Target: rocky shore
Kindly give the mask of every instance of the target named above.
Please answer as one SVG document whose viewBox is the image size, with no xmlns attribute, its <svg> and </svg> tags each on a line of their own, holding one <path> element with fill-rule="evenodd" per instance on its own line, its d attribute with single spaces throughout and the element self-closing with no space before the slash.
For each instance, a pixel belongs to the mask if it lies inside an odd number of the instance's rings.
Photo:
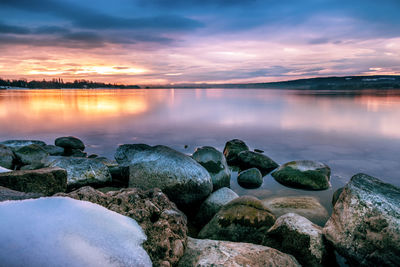
<svg viewBox="0 0 400 267">
<path fill-rule="evenodd" d="M 86 154 L 84 142 L 75 137 L 68 136 L 55 139 L 54 146 L 38 140 L 5 140 L 0 143 L 0 262 L 13 266 L 43 265 L 47 262 L 53 265 L 90 266 L 317 266 L 400 266 L 400 188 L 383 182 L 376 178 L 362 173 L 354 175 L 346 185 L 333 194 L 331 216 L 315 197 L 307 195 L 308 190 L 327 190 L 330 186 L 330 167 L 322 163 L 310 160 L 296 160 L 280 165 L 261 151 L 252 151 L 244 141 L 236 139 L 227 142 L 222 152 L 208 146 L 197 148 L 193 155 L 186 155 L 163 145 L 125 144 L 117 148 L 113 159 Z M 252 196 L 240 196 L 229 187 L 232 171 L 238 171 L 238 184 L 245 188 L 261 187 L 265 175 L 270 174 L 282 185 L 304 191 L 304 196 L 260 199 Z"/>
</svg>

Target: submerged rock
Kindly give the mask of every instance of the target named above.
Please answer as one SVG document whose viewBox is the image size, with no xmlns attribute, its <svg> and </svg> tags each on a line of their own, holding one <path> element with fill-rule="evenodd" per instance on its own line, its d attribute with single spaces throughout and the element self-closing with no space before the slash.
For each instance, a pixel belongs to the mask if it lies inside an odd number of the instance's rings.
<svg viewBox="0 0 400 267">
<path fill-rule="evenodd" d="M 251 151 L 243 151 L 238 154 L 237 164 L 241 170 L 245 170 L 251 168 L 257 168 L 262 174 L 262 176 L 264 176 L 279 166 L 278 164 L 267 156 L 260 153 L 255 152 Z"/>
<path fill-rule="evenodd" d="M 143 229 L 147 236 L 147 240 L 143 244 L 144 249 L 146 250 L 153 262 L 154 266 L 174 266 L 183 254 L 186 246 L 187 226 L 186 216 L 182 212 L 178 210 L 174 203 L 168 200 L 167 196 L 158 189 L 153 189 L 145 191 L 135 188 L 124 189 L 117 191 L 111 191 L 103 193 L 90 187 L 84 187 L 67 194 L 57 194 L 60 196 L 65 196 L 98 204 L 118 213 L 135 219 Z"/>
<path fill-rule="evenodd" d="M 253 189 L 261 186 L 263 182 L 263 178 L 261 172 L 256 168 L 252 168 L 246 170 L 239 173 L 238 176 L 237 180 L 239 185 L 245 188 Z"/>
<path fill-rule="evenodd" d="M 0 185 L 14 190 L 25 192 L 29 192 L 40 193 L 49 196 L 59 192 L 65 192 L 67 185 L 67 174 L 65 170 L 58 168 L 42 168 L 44 169 L 32 170 L 19 170 L 10 172 L 0 173 Z"/>
<path fill-rule="evenodd" d="M 322 228 L 314 224 L 307 219 L 294 213 L 288 213 L 278 218 L 273 226 L 269 229 L 264 241 L 263 240 L 263 245 L 269 246 L 294 256 L 303 266 L 325 266 L 329 265 L 331 259 L 328 256 L 328 250 L 326 249 L 322 232 Z"/>
<path fill-rule="evenodd" d="M 67 183 L 69 188 L 73 188 L 80 187 L 86 185 L 93 185 L 98 186 L 106 183 L 111 181 L 111 176 L 109 170 L 107 166 L 101 162 L 94 159 L 81 158 L 65 157 L 50 157 L 49 162 L 49 166 L 54 167 L 59 167 L 65 169 L 67 172 Z"/>
<path fill-rule="evenodd" d="M 13 151 L 8 147 L 4 145 L 0 144 L 0 167 L 3 167 L 7 169 L 13 169 L 14 163 L 13 164 L 15 157 Z"/>
<path fill-rule="evenodd" d="M 324 208 L 316 198 L 307 196 L 290 196 L 288 197 L 278 197 L 270 198 L 263 200 L 263 204 L 270 210 L 271 210 L 274 215 L 278 217 L 287 213 L 295 213 L 300 215 L 308 219 L 314 223 L 321 226 L 325 224 L 329 217 L 327 210 Z"/>
<path fill-rule="evenodd" d="M 43 147 L 46 146 L 46 143 L 42 141 L 36 140 L 9 140 L 1 142 L 0 143 L 1 144 L 2 144 L 13 149 L 13 150 L 21 147 L 30 145 L 35 144 Z"/>
<path fill-rule="evenodd" d="M 245 242 L 257 244 L 261 244 L 264 236 L 268 230 L 275 222 L 275 216 L 263 205 L 261 201 L 253 197 L 247 196 L 242 196 L 230 202 L 221 208 L 220 210 L 204 228 L 200 232 L 198 236 L 200 238 L 205 238 L 219 240 L 225 240 L 237 242 Z"/>
<path fill-rule="evenodd" d="M 238 158 L 238 154 L 243 151 L 248 151 L 249 149 L 249 147 L 241 140 L 237 139 L 233 139 L 233 140 L 228 141 L 225 145 L 223 152 L 229 165 L 235 165 L 237 162 Z"/>
<path fill-rule="evenodd" d="M 400 260 L 400 188 L 383 182 L 376 178 L 363 174 L 357 174 L 351 178 L 348 184 L 344 187 L 342 192 L 334 207 L 332 215 L 324 227 L 324 233 L 326 237 L 333 245 L 338 252 L 348 260 L 351 265 L 358 266 L 398 266 Z"/>
<path fill-rule="evenodd" d="M 15 149 L 15 154 L 18 159 L 22 164 L 23 165 L 32 165 L 36 167 L 34 168 L 39 168 L 44 167 L 44 163 L 46 162 L 47 158 L 50 155 L 43 148 L 43 147 L 36 144 L 33 144 L 25 146 Z"/>
<path fill-rule="evenodd" d="M 69 150 L 76 149 L 83 151 L 85 149 L 85 145 L 84 144 L 81 140 L 77 138 L 72 136 L 67 136 L 69 137 L 60 137 L 55 140 L 55 144 L 56 146 L 64 148 L 65 150 Z"/>
<path fill-rule="evenodd" d="M 316 190 L 322 190 L 326 189 L 330 187 L 330 168 L 326 165 L 322 163 L 308 160 L 302 160 L 298 161 L 292 161 L 287 163 L 283 165 L 271 174 L 275 179 L 275 180 L 284 185 L 292 187 L 305 189 Z"/>
<path fill-rule="evenodd" d="M 239 197 L 236 193 L 227 187 L 223 187 L 212 193 L 201 205 L 198 213 L 195 219 L 196 224 L 203 226 L 210 221 L 215 214 L 226 204 L 235 199 Z"/>
<path fill-rule="evenodd" d="M 213 190 L 215 191 L 223 187 L 230 187 L 230 180 L 231 174 L 224 155 L 219 151 L 212 147 L 206 146 L 205 147 L 197 148 L 195 152 L 194 152 L 192 156 L 194 160 L 195 160 L 205 168 L 210 174 L 212 180 L 213 186 Z"/>
<path fill-rule="evenodd" d="M 147 239 L 140 226 L 133 219 L 123 216 L 98 205 L 83 201 L 60 197 L 52 197 L 33 200 L 11 201 L 0 202 L 0 240 L 8 242 L 0 242 L 0 253 L 1 265 L 6 266 L 136 266 L 140 267 L 152 266 L 150 258 L 142 247 L 142 242 Z"/>
<path fill-rule="evenodd" d="M 129 145 L 121 145 L 117 150 L 115 156 L 118 163 L 124 165 L 129 165 L 129 186 L 143 189 L 160 188 L 173 201 L 181 207 L 189 207 L 193 204 L 204 200 L 212 191 L 212 183 L 210 175 L 207 170 L 194 160 L 187 156 L 166 146 L 150 146 L 143 144 L 133 144 Z"/>
<path fill-rule="evenodd" d="M 40 193 L 28 193 L 17 191 L 1 186 L 0 187 L 0 203 L 1 201 L 12 200 L 19 200 L 36 198 L 43 197 L 44 195 Z"/>
<path fill-rule="evenodd" d="M 246 243 L 242 243 L 223 241 L 194 239 L 189 237 L 188 240 L 188 245 L 184 255 L 180 261 L 178 267 L 199 266 L 267 266 L 274 267 L 289 266 L 300 266 L 294 257 L 269 247 Z"/>
</svg>

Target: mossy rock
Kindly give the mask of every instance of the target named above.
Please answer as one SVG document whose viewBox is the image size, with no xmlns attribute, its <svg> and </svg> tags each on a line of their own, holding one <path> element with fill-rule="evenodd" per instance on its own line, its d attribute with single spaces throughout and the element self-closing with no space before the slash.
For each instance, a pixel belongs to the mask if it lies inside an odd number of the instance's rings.
<svg viewBox="0 0 400 267">
<path fill-rule="evenodd" d="M 330 168 L 326 165 L 322 163 L 306 160 L 302 160 L 300 161 L 295 161 L 289 162 L 283 165 L 276 171 L 271 174 L 275 179 L 278 182 L 286 186 L 297 188 L 313 190 L 324 190 L 330 188 Z"/>
</svg>

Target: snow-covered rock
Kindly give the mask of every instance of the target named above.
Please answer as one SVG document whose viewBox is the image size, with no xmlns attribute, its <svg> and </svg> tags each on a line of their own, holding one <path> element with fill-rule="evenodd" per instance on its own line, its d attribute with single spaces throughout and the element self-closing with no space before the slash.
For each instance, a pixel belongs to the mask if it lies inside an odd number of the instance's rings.
<svg viewBox="0 0 400 267">
<path fill-rule="evenodd" d="M 136 221 L 95 204 L 62 197 L 52 197 L 33 200 L 13 201 L 5 201 L 0 203 L 0 261 L 2 266 L 152 266 L 151 260 L 140 244 L 147 238 Z"/>
</svg>

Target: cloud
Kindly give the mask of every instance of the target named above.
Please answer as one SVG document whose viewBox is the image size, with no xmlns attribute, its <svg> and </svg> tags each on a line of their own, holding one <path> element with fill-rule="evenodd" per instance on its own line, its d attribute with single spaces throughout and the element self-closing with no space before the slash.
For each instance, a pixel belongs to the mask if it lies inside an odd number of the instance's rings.
<svg viewBox="0 0 400 267">
<path fill-rule="evenodd" d="M 31 32 L 29 28 L 18 26 L 13 25 L 5 24 L 1 22 L 0 23 L 0 33 L 5 34 L 28 34 Z"/>
</svg>

